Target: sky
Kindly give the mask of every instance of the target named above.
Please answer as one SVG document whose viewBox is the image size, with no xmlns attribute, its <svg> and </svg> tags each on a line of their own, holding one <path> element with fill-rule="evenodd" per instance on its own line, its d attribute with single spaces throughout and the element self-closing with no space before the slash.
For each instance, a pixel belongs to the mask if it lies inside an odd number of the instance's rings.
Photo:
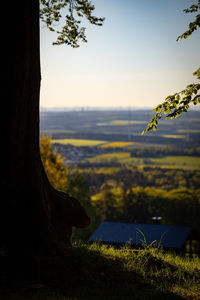
<svg viewBox="0 0 200 300">
<path fill-rule="evenodd" d="M 95 8 L 95 15 L 99 17 L 105 17 L 104 25 L 100 27 L 85 23 L 88 43 L 81 43 L 80 47 L 76 49 L 66 45 L 53 46 L 52 42 L 56 40 L 55 34 L 47 30 L 44 23 L 41 23 L 40 43 L 41 47 L 41 71 L 42 75 L 40 101 L 41 107 L 132 107 L 154 107 L 163 101 L 168 95 L 182 90 L 187 85 L 196 81 L 192 73 L 199 67 L 200 57 L 200 31 L 195 31 L 189 39 L 176 41 L 177 37 L 187 30 L 188 23 L 194 19 L 195 14 L 186 14 L 182 11 L 196 1 L 194 0 L 98 0 L 93 1 Z"/>
</svg>

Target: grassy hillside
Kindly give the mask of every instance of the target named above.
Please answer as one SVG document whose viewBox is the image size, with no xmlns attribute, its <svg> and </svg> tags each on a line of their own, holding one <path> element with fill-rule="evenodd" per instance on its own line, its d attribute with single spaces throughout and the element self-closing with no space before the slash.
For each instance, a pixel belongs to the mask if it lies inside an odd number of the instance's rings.
<svg viewBox="0 0 200 300">
<path fill-rule="evenodd" d="M 128 245 L 117 250 L 112 247 L 104 246 L 95 243 L 90 245 L 75 242 L 72 248 L 68 252 L 66 256 L 58 258 L 46 258 L 34 261 L 35 273 L 28 273 L 28 263 L 24 274 L 21 268 L 17 271 L 15 267 L 10 280 L 6 281 L 5 273 L 1 278 L 1 283 L 0 298 L 3 300 L 9 299 L 22 300 L 28 299 L 47 300 L 80 300 L 117 299 L 115 300 L 140 299 L 157 300 L 164 299 L 200 299 L 200 260 L 197 258 L 194 259 L 184 258 L 163 252 L 154 248 L 145 248 L 139 251 L 131 250 Z"/>
</svg>

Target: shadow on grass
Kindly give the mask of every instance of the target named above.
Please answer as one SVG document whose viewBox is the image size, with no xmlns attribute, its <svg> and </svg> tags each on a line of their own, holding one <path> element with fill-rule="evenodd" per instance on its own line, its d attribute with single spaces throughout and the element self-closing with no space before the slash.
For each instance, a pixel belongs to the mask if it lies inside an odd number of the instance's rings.
<svg viewBox="0 0 200 300">
<path fill-rule="evenodd" d="M 34 299 L 43 300 L 43 299 L 50 300 L 100 300 L 108 299 L 112 300 L 151 299 L 183 299 L 183 298 L 169 293 L 165 291 L 158 291 L 154 285 L 148 284 L 134 271 L 129 271 L 124 268 L 123 262 L 116 257 L 112 257 L 100 254 L 96 251 L 92 251 L 85 247 L 76 247 L 71 250 L 68 256 L 52 258 L 35 259 L 34 261 L 30 261 L 22 259 L 9 259 L 5 257 L 1 257 L 0 286 L 0 300 L 6 300 L 10 299 L 17 300 L 36 300 Z"/>
</svg>

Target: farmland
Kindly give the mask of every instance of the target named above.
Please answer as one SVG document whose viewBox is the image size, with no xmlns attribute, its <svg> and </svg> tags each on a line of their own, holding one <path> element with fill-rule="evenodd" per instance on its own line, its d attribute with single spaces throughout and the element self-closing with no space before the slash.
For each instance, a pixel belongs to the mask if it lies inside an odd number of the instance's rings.
<svg viewBox="0 0 200 300">
<path fill-rule="evenodd" d="M 51 136 L 55 139 L 68 139 L 73 141 L 75 139 L 113 142 L 127 142 L 144 144 L 161 145 L 174 145 L 182 147 L 187 147 L 200 146 L 200 111 L 191 111 L 177 119 L 169 120 L 161 120 L 156 132 L 146 134 L 142 136 L 141 133 L 142 132 L 152 116 L 151 110 L 126 110 L 107 110 L 99 111 L 81 110 L 79 111 L 42 111 L 40 118 L 40 130 L 46 134 Z"/>
<path fill-rule="evenodd" d="M 176 167 L 186 169 L 186 168 L 191 169 L 200 169 L 200 157 L 180 156 L 168 156 L 161 158 L 137 158 L 131 157 L 130 153 L 126 152 L 118 152 L 114 153 L 110 153 L 106 154 L 98 155 L 88 160 L 92 163 L 111 162 L 115 160 L 122 164 L 128 164 L 137 166 L 138 165 L 151 165 L 166 167 L 171 167 L 169 166 L 176 168 Z"/>
<path fill-rule="evenodd" d="M 145 121 L 150 119 L 150 111 L 121 111 L 79 111 L 65 112 L 45 112 L 41 114 L 41 132 L 51 136 L 51 147 L 65 158 L 67 180 L 65 179 L 66 184 L 61 189 L 81 201 L 84 206 L 89 209 L 88 213 L 91 218 L 91 224 L 88 229 L 74 232 L 75 238 L 87 239 L 98 225 L 105 220 L 120 222 L 128 222 L 151 223 L 153 214 L 161 216 L 163 224 L 171 224 L 183 226 L 191 226 L 199 234 L 200 161 L 200 138 L 199 134 L 200 122 L 200 112 L 192 111 L 179 119 L 162 121 L 157 131 L 142 136 L 140 132 L 144 129 Z M 198 247 L 194 245 L 194 253 L 199 253 Z M 52 183 L 57 177 L 53 176 Z"/>
<path fill-rule="evenodd" d="M 127 164 L 135 166 L 139 165 L 189 169 L 200 169 L 200 112 L 196 111 L 191 111 L 185 115 L 175 120 L 161 120 L 160 124 L 157 131 L 142 136 L 141 134 L 152 115 L 150 110 L 138 111 L 131 110 L 91 111 L 80 111 L 47 111 L 41 112 L 41 121 L 40 127 L 41 131 L 48 135 L 52 136 L 53 147 L 56 147 L 61 154 L 65 157 L 68 163 L 86 163 L 90 164 L 99 163 L 112 163 Z M 157 153 L 160 148 L 159 156 Z M 176 155 L 173 154 L 176 149 Z M 141 153 L 138 157 L 138 151 Z M 169 149 L 168 153 L 165 149 Z"/>
<path fill-rule="evenodd" d="M 90 186 L 92 191 L 98 192 L 105 181 L 113 179 L 119 186 L 121 183 L 127 188 L 130 186 L 155 187 L 167 190 L 184 187 L 198 189 L 200 182 L 200 112 L 192 111 L 180 118 L 175 120 L 162 120 L 158 131 L 142 136 L 141 133 L 144 128 L 144 123 L 150 119 L 151 111 L 71 111 L 51 112 L 41 112 L 41 131 L 52 136 L 52 145 L 54 149 L 64 157 L 71 170 L 78 170 L 84 175 Z"/>
</svg>

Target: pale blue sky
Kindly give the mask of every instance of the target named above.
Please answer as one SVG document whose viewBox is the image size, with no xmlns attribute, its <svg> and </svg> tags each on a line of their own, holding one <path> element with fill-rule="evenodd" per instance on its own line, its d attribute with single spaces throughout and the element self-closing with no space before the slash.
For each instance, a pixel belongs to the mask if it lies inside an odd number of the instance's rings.
<svg viewBox="0 0 200 300">
<path fill-rule="evenodd" d="M 53 33 L 48 32 L 41 23 L 41 61 L 42 73 L 41 96 L 41 106 L 45 107 L 92 106 L 124 106 L 153 107 L 163 101 L 167 95 L 181 90 L 188 84 L 194 81 L 192 74 L 199 66 L 200 58 L 200 31 L 196 31 L 189 39 L 176 42 L 176 38 L 186 30 L 189 22 L 194 19 L 194 15 L 184 13 L 183 9 L 188 7 L 196 1 L 184 0 L 97 0 L 93 2 L 96 8 L 95 12 L 97 16 L 104 16 L 106 19 L 103 27 L 89 25 L 86 32 L 88 43 L 82 43 L 80 48 L 74 49 L 65 45 L 52 47 L 52 43 L 55 39 Z"/>
</svg>

